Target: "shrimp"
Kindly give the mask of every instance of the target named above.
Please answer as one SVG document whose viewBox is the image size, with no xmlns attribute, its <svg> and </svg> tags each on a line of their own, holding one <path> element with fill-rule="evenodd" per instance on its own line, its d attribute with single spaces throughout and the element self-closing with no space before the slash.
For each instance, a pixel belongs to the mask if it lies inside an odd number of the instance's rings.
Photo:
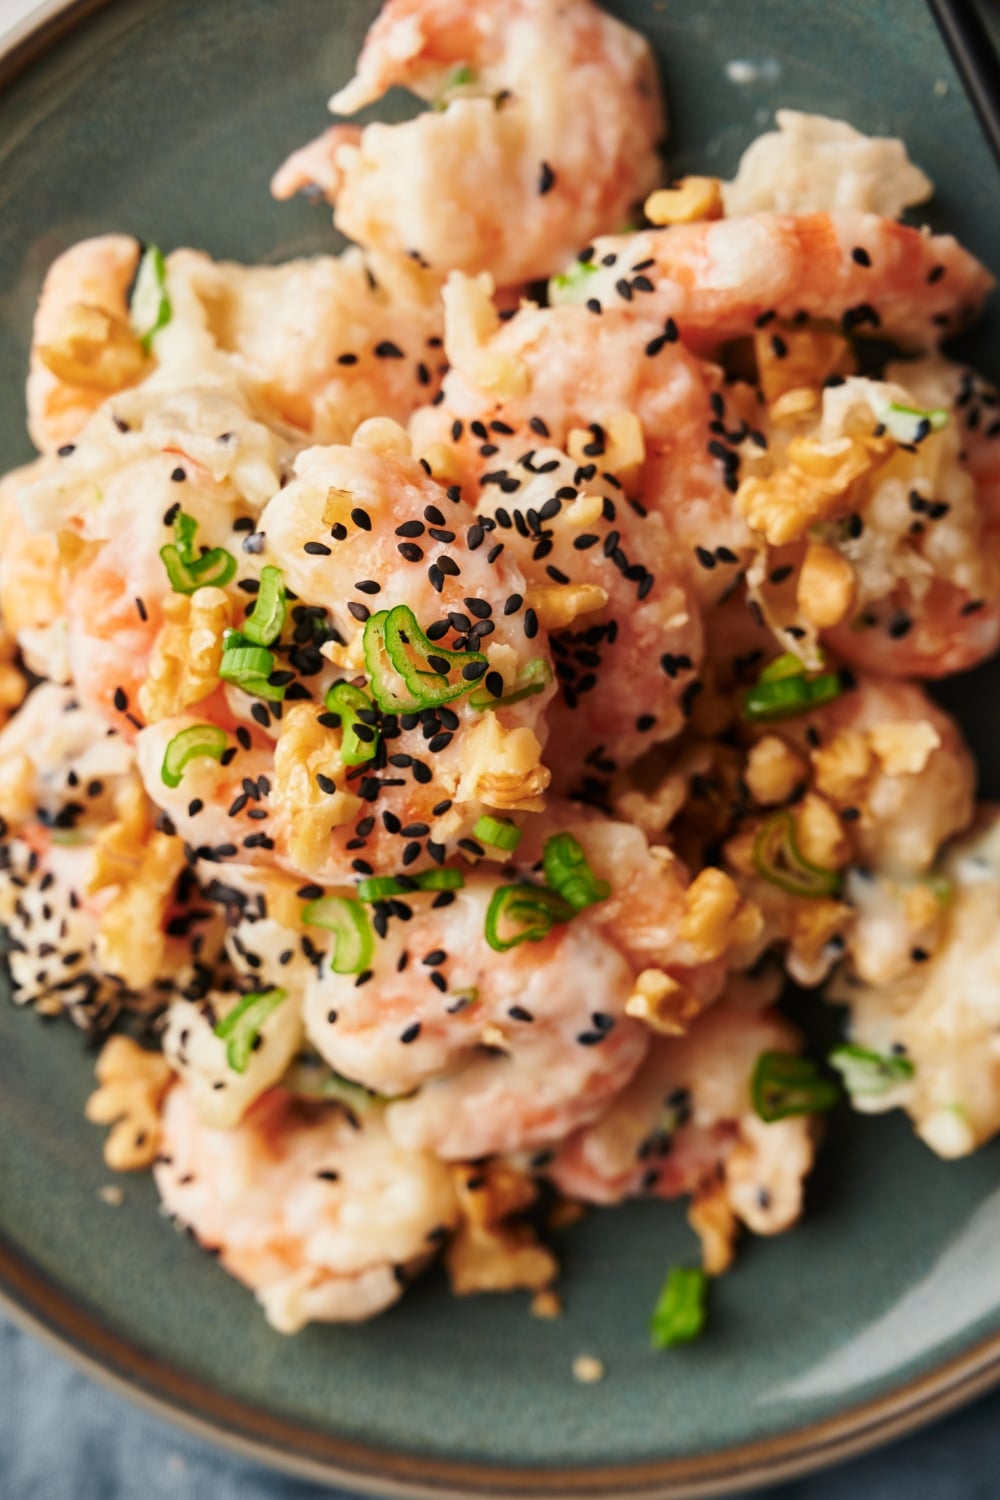
<svg viewBox="0 0 1000 1500">
<path fill-rule="evenodd" d="M 790 1227 L 802 1214 L 803 1183 L 813 1163 L 813 1122 L 805 1115 L 765 1124 L 751 1107 L 750 1082 L 757 1058 L 765 1051 L 799 1052 L 803 1041 L 795 1028 L 775 1011 L 761 1008 L 748 980 L 736 980 L 725 1000 L 698 1020 L 687 1038 L 656 1038 L 640 1070 L 600 1119 L 567 1137 L 544 1172 L 564 1195 L 608 1206 L 634 1196 L 664 1197 L 721 1193 L 730 1213 L 758 1234 L 776 1234 Z"/>
<path fill-rule="evenodd" d="M 8 835 L 0 881 L 0 909 L 11 940 L 9 959 L 15 1000 L 52 1015 L 64 1009 L 86 1029 L 105 1025 L 122 1005 L 137 1007 L 149 999 L 140 992 L 151 986 L 158 997 L 203 991 L 207 967 L 221 948 L 222 921 L 199 904 L 195 883 L 177 884 L 176 877 L 183 860 L 179 846 L 174 860 L 157 848 L 152 862 L 144 862 L 145 803 L 133 769 L 133 752 L 124 739 L 79 705 L 71 688 L 43 682 L 0 733 L 0 805 Z M 139 911 L 129 905 L 131 887 L 149 886 L 154 879 L 161 880 Z M 130 912 L 145 925 L 132 933 L 127 956 L 122 945 L 122 927 Z M 128 818 L 128 842 L 122 846 Z"/>
<path fill-rule="evenodd" d="M 134 238 L 124 235 L 108 235 L 82 241 L 68 249 L 51 264 L 41 291 L 33 325 L 27 396 L 29 434 L 41 452 L 52 452 L 73 440 L 95 410 L 111 395 L 141 380 L 152 366 L 129 324 L 129 294 L 142 249 Z"/>
<path fill-rule="evenodd" d="M 174 307 L 173 321 L 157 338 L 157 356 L 162 365 L 187 365 L 193 348 L 225 363 L 238 380 L 254 412 L 266 423 L 287 430 L 298 442 L 347 443 L 360 423 L 376 415 L 404 422 L 418 405 L 435 397 L 444 367 L 441 350 L 442 323 L 437 279 L 410 260 L 350 249 L 340 256 L 318 256 L 267 266 L 241 266 L 187 250 L 174 251 L 167 259 L 167 280 Z"/>
<path fill-rule="evenodd" d="M 996 1040 L 1000 1014 L 1000 818 L 995 808 L 985 808 L 973 833 L 951 849 L 939 867 L 937 931 L 912 952 L 903 972 L 868 983 L 848 967 L 837 977 L 827 997 L 849 1007 L 848 1040 L 863 1053 L 845 1059 L 845 1080 L 855 1108 L 867 1114 L 902 1107 L 913 1121 L 919 1137 L 939 1156 L 949 1159 L 967 1155 L 1000 1130 L 1000 1060 Z"/>
<path fill-rule="evenodd" d="M 222 546 L 239 557 L 260 505 L 280 484 L 280 451 L 272 433 L 250 419 L 239 397 L 219 391 L 181 390 L 165 398 L 146 387 L 120 395 L 95 414 L 58 462 L 26 473 L 16 491 L 17 505 L 35 537 L 31 552 L 56 574 L 47 591 L 64 603 L 65 643 L 69 670 L 82 700 L 130 735 L 138 725 L 137 698 L 163 617 L 163 604 L 173 591 L 160 549 L 173 541 L 172 521 L 182 510 L 196 521 L 199 547 Z"/>
<path fill-rule="evenodd" d="M 385 1119 L 398 1143 L 454 1160 L 528 1148 L 555 1140 L 573 1125 L 593 1117 L 637 1069 L 647 1047 L 647 1032 L 623 1013 L 633 974 L 625 959 L 586 914 L 555 928 L 543 938 L 497 953 L 486 940 L 488 910 L 503 882 L 496 876 L 474 875 L 444 908 L 419 894 L 405 901 L 412 919 L 393 923 L 376 949 L 363 984 L 323 967 L 307 987 L 304 1011 L 307 1038 L 338 1073 L 392 1099 Z"/>
<path fill-rule="evenodd" d="M 824 393 L 820 415 L 771 432 L 769 451 L 759 456 L 736 496 L 760 548 L 747 577 L 751 593 L 777 636 L 807 658 L 821 640 L 849 662 L 895 676 L 941 677 L 975 664 L 995 649 L 1000 638 L 1000 556 L 989 520 L 997 492 L 996 475 L 989 472 L 996 435 L 963 432 L 959 371 L 933 381 L 916 366 L 916 389 L 910 385 L 910 366 L 895 366 L 886 382 L 851 377 Z"/>
<path fill-rule="evenodd" d="M 523 305 L 509 321 L 502 321 L 490 300 L 488 283 L 452 276 L 443 290 L 446 314 L 445 348 L 451 365 L 439 404 L 418 410 L 409 424 L 418 454 L 445 455 L 464 485 L 479 484 L 526 454 L 537 467 L 539 450 L 550 443 L 572 453 L 584 475 L 592 458 L 595 472 L 605 473 L 616 456 L 628 458 L 624 477 L 628 494 L 662 518 L 679 559 L 702 601 L 716 600 L 733 582 L 740 563 L 749 560 L 750 533 L 734 502 L 740 467 L 741 444 L 750 437 L 755 397 L 746 388 L 723 384 L 722 373 L 664 335 L 661 327 L 621 311 L 598 316 L 581 307 Z"/>
<path fill-rule="evenodd" d="M 205 1248 L 217 1252 L 224 1268 L 254 1291 L 273 1328 L 293 1334 L 311 1321 L 362 1321 L 397 1301 L 407 1281 L 428 1263 L 458 1220 L 458 1203 L 447 1168 L 427 1154 L 401 1149 L 388 1133 L 379 1110 L 353 1119 L 337 1108 L 308 1106 L 277 1089 L 262 1098 L 237 1130 L 219 1131 L 202 1124 L 189 1089 L 178 1084 L 169 1092 L 163 1112 L 161 1153 L 153 1172 L 164 1206 Z"/>
<path fill-rule="evenodd" d="M 185 829 L 184 806 L 192 788 L 213 786 L 202 827 L 236 795 L 241 777 L 270 777 L 256 812 L 276 812 L 273 829 L 257 824 L 256 856 L 330 884 L 351 878 L 367 863 L 369 872 L 396 873 L 401 864 L 416 873 L 468 838 L 484 810 L 537 812 L 551 775 L 541 761 L 545 709 L 553 693 L 546 640 L 527 616 L 522 575 L 497 547 L 483 545 L 483 533 L 455 490 L 448 495 L 405 453 L 360 446 L 308 450 L 296 461 L 296 478 L 276 495 L 260 517 L 258 562 L 279 564 L 287 587 L 309 608 L 333 619 L 324 650 L 338 670 L 327 676 L 361 681 L 383 701 L 394 689 L 391 669 L 365 648 L 365 625 L 374 606 L 408 608 L 433 645 L 471 659 L 458 696 L 420 711 L 375 712 L 376 748 L 371 759 L 352 766 L 341 761 L 339 736 L 319 706 L 290 701 L 279 721 L 258 704 L 253 717 L 277 735 L 273 767 L 266 766 L 260 747 L 238 747 L 229 767 L 191 766 L 182 793 L 172 800 L 159 779 L 168 740 L 189 720 L 167 719 L 144 733 L 138 756 L 150 795 Z M 292 645 L 287 660 L 311 681 L 305 696 L 312 697 L 317 664 Z M 407 444 L 403 430 L 387 423 L 392 442 Z M 228 845 L 237 823 L 218 841 Z"/>
<path fill-rule="evenodd" d="M 435 103 L 436 109 L 402 125 L 367 125 L 356 144 L 339 128 L 277 173 L 271 189 L 282 198 L 302 184 L 303 167 L 332 195 L 336 227 L 360 244 L 412 255 L 439 270 L 490 271 L 501 286 L 547 276 L 592 235 L 617 228 L 660 177 L 657 145 L 666 129 L 654 61 L 648 42 L 587 0 L 484 0 L 472 7 L 450 0 L 388 0 L 365 41 L 355 78 L 329 101 L 336 112 L 352 113 L 398 84 Z"/>
<path fill-rule="evenodd" d="M 598 238 L 587 249 L 586 260 L 568 275 L 563 295 L 609 310 L 627 305 L 642 319 L 663 324 L 669 319 L 683 341 L 700 353 L 749 334 L 769 323 L 795 320 L 796 316 L 836 322 L 848 334 L 869 330 L 912 350 L 929 350 L 959 331 L 977 313 L 995 281 L 988 271 L 950 235 L 931 234 L 876 215 L 841 209 L 830 213 L 791 214 L 761 213 Z"/>
</svg>

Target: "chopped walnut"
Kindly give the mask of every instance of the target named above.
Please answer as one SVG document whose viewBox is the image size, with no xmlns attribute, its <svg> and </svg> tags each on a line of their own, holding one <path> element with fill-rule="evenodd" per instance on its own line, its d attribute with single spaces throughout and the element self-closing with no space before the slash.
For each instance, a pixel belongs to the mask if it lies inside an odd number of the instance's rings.
<svg viewBox="0 0 1000 1500">
<path fill-rule="evenodd" d="M 531 729 L 524 727 L 508 730 L 503 728 L 495 713 L 484 713 L 480 721 L 464 734 L 462 742 L 462 775 L 455 796 L 457 801 L 479 801 L 501 811 L 541 811 L 544 807 L 543 794 L 551 781 L 551 773 L 541 762 L 541 745 Z"/>
<path fill-rule="evenodd" d="M 745 900 L 732 878 L 722 870 L 709 867 L 700 872 L 685 894 L 685 909 L 680 928 L 680 939 L 694 948 L 698 962 L 717 959 L 731 946 L 752 942 L 762 928 L 762 917 L 754 903 Z"/>
<path fill-rule="evenodd" d="M 771 404 L 769 412 L 772 421 L 777 424 L 793 423 L 817 410 L 821 403 L 821 391 L 814 387 L 793 387 L 782 394 Z"/>
<path fill-rule="evenodd" d="M 139 1171 L 151 1165 L 159 1150 L 161 1106 L 173 1077 L 169 1064 L 161 1054 L 144 1049 L 128 1037 L 117 1035 L 108 1040 L 99 1055 L 95 1071 L 99 1086 L 86 1101 L 85 1116 L 92 1123 L 112 1126 L 104 1147 L 104 1161 L 114 1171 Z"/>
<path fill-rule="evenodd" d="M 289 853 L 296 864 L 305 870 L 317 871 L 328 857 L 331 830 L 350 821 L 362 805 L 361 800 L 346 788 L 346 770 L 340 759 L 338 733 L 318 723 L 318 715 L 322 710 L 308 703 L 297 703 L 285 710 L 275 748 L 272 803 L 287 819 Z M 332 794 L 322 791 L 317 781 L 317 773 L 329 777 L 337 788 Z"/>
<path fill-rule="evenodd" d="M 808 970 L 817 964 L 826 945 L 848 927 L 853 917 L 852 909 L 843 903 L 824 898 L 788 897 L 789 923 L 789 942 L 792 955 L 802 969 Z"/>
<path fill-rule="evenodd" d="M 382 454 L 391 454 L 408 458 L 412 453 L 412 442 L 404 427 L 389 417 L 370 417 L 361 422 L 355 430 L 351 440 L 352 446 L 363 448 Z"/>
<path fill-rule="evenodd" d="M 132 879 L 121 887 L 101 913 L 96 950 L 100 965 L 107 972 L 121 978 L 134 990 L 147 989 L 162 969 L 166 944 L 165 921 L 179 876 L 186 863 L 182 841 L 154 830 L 141 850 L 138 867 Z"/>
<path fill-rule="evenodd" d="M 818 629 L 832 628 L 845 619 L 853 608 L 857 590 L 857 582 L 854 570 L 849 561 L 834 548 L 822 543 L 812 542 L 808 545 L 797 580 L 797 606 L 803 618 Z"/>
<path fill-rule="evenodd" d="M 50 533 L 29 534 L 17 510 L 13 510 L 3 516 L 5 549 L 10 548 L 0 572 L 0 608 L 3 620 L 3 660 L 11 660 L 15 639 L 22 630 L 43 629 L 60 619 L 65 609 L 63 567 L 58 538 Z"/>
<path fill-rule="evenodd" d="M 676 187 L 656 190 L 647 197 L 644 206 L 645 217 L 654 225 L 663 226 L 722 218 L 723 205 L 720 181 L 714 177 L 688 176 L 681 179 Z"/>
<path fill-rule="evenodd" d="M 151 806 L 139 777 L 134 775 L 123 782 L 115 797 L 115 819 L 101 828 L 94 842 L 91 869 L 86 892 L 92 894 L 109 886 L 123 885 L 135 878 L 140 866 L 143 848 L 149 832 Z"/>
<path fill-rule="evenodd" d="M 796 843 L 803 858 L 810 863 L 824 869 L 838 869 L 848 862 L 852 853 L 851 843 L 836 811 L 820 794 L 810 791 L 794 809 Z"/>
<path fill-rule="evenodd" d="M 736 1239 L 739 1231 L 739 1224 L 728 1201 L 725 1183 L 715 1179 L 696 1191 L 688 1211 L 688 1221 L 700 1240 L 703 1267 L 707 1275 L 718 1276 L 728 1270 L 734 1260 Z"/>
<path fill-rule="evenodd" d="M 574 1380 L 581 1384 L 592 1384 L 599 1383 L 604 1377 L 606 1373 L 604 1363 L 596 1357 L 586 1354 L 581 1354 L 574 1358 L 572 1365 L 572 1372 Z"/>
<path fill-rule="evenodd" d="M 556 1292 L 550 1288 L 546 1288 L 534 1294 L 530 1306 L 530 1311 L 532 1316 L 542 1320 L 554 1320 L 562 1316 L 563 1308 L 561 1300 Z"/>
<path fill-rule="evenodd" d="M 891 776 L 918 775 L 924 770 L 932 754 L 941 744 L 940 734 L 929 720 L 911 721 L 903 720 L 878 725 L 868 731 L 868 740 L 884 774 Z"/>
<path fill-rule="evenodd" d="M 684 1036 L 703 1008 L 700 1000 L 672 976 L 659 969 L 652 968 L 642 971 L 636 978 L 633 989 L 626 1001 L 625 1011 L 628 1016 L 641 1021 L 658 1034 L 669 1036 Z"/>
<path fill-rule="evenodd" d="M 777 334 L 771 326 L 754 333 L 754 344 L 759 383 L 769 407 L 777 403 L 788 393 L 808 390 L 813 399 L 805 409 L 814 409 L 819 400 L 819 391 L 827 377 L 834 373 L 852 373 L 854 367 L 848 340 L 836 333 L 807 329 L 782 328 Z"/>
<path fill-rule="evenodd" d="M 79 302 L 68 305 L 62 314 L 58 334 L 34 351 L 47 369 L 65 384 L 110 392 L 121 390 L 138 382 L 148 373 L 150 362 L 139 339 L 126 320 L 98 307 Z"/>
<path fill-rule="evenodd" d="M 801 757 L 778 735 L 766 734 L 752 746 L 748 754 L 744 775 L 747 786 L 754 800 L 762 806 L 772 806 L 786 802 L 807 778 L 807 766 Z"/>
<path fill-rule="evenodd" d="M 811 756 L 815 785 L 818 791 L 840 804 L 853 806 L 861 796 L 872 769 L 872 757 L 866 735 L 858 731 L 846 728 L 838 730 L 830 742 L 813 750 Z"/>
<path fill-rule="evenodd" d="M 218 685 L 218 672 L 222 657 L 223 631 L 232 624 L 232 605 L 222 589 L 210 586 L 198 589 L 191 596 L 172 592 L 163 601 L 164 622 L 155 639 L 145 681 L 138 692 L 138 705 L 147 723 L 154 723 L 177 714 L 210 695 Z"/>
<path fill-rule="evenodd" d="M 539 1243 L 530 1225 L 506 1223 L 510 1216 L 531 1205 L 538 1191 L 531 1177 L 503 1163 L 495 1162 L 481 1166 L 461 1165 L 451 1169 L 463 1220 L 445 1251 L 445 1262 L 453 1293 L 460 1296 L 487 1291 L 503 1291 L 522 1288 L 538 1292 L 548 1287 L 558 1273 L 558 1266 L 553 1253 Z"/>
<path fill-rule="evenodd" d="M 839 437 L 825 443 L 814 437 L 795 437 L 787 447 L 787 464 L 766 476 L 751 476 L 742 483 L 736 497 L 738 509 L 753 530 L 762 534 L 771 546 L 780 546 L 801 539 L 812 525 L 851 507 L 852 488 L 890 456 L 893 442 L 865 434 L 858 437 Z"/>
<path fill-rule="evenodd" d="M 526 604 L 535 610 L 542 628 L 548 631 L 559 631 L 567 629 L 580 617 L 592 614 L 604 608 L 608 600 L 607 592 L 600 585 L 571 583 L 567 584 L 537 584 L 529 586 L 526 592 Z"/>
</svg>

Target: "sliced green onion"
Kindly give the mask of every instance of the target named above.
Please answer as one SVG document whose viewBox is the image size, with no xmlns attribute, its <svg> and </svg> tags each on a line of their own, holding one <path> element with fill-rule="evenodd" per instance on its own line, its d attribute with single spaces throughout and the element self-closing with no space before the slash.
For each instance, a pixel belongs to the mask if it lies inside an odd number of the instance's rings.
<svg viewBox="0 0 1000 1500">
<path fill-rule="evenodd" d="M 551 668 L 545 658 L 536 658 L 527 663 L 519 674 L 511 690 L 498 697 L 493 696 L 482 686 L 472 693 L 469 699 L 470 706 L 478 711 L 493 710 L 511 705 L 536 694 L 543 692 L 553 679 Z"/>
<path fill-rule="evenodd" d="M 909 444 L 919 443 L 933 431 L 940 431 L 949 422 L 949 412 L 944 408 L 922 409 L 898 403 L 890 403 L 877 414 L 890 435 L 899 442 Z"/>
<path fill-rule="evenodd" d="M 157 332 L 172 320 L 172 306 L 167 290 L 166 266 L 163 254 L 157 246 L 149 245 L 139 263 L 129 303 L 130 324 L 148 354 L 151 350 L 153 338 Z"/>
<path fill-rule="evenodd" d="M 651 1342 L 654 1348 L 663 1349 L 691 1341 L 699 1336 L 706 1322 L 708 1277 L 702 1268 L 674 1267 L 669 1271 L 654 1308 L 650 1324 Z"/>
<path fill-rule="evenodd" d="M 194 553 L 194 539 L 198 525 L 197 521 L 186 513 L 180 511 L 174 519 L 173 528 L 175 542 L 160 548 L 160 555 L 166 569 L 171 588 L 176 592 L 190 594 L 203 587 L 209 586 L 224 587 L 235 575 L 237 568 L 236 559 L 224 548 L 207 549 L 199 556 Z"/>
<path fill-rule="evenodd" d="M 272 701 L 280 701 L 284 698 L 285 686 L 272 684 L 269 680 L 270 674 L 275 670 L 276 658 L 267 648 L 250 643 L 245 636 L 235 631 L 227 631 L 224 635 L 222 656 L 218 673 L 220 679 L 236 685 L 249 694 Z"/>
<path fill-rule="evenodd" d="M 350 1111 L 366 1111 L 381 1103 L 387 1096 L 380 1095 L 336 1073 L 321 1058 L 308 1056 L 296 1058 L 279 1081 L 279 1086 L 301 1098 L 341 1103 Z"/>
<path fill-rule="evenodd" d="M 797 677 L 804 674 L 805 668 L 801 659 L 794 652 L 787 652 L 780 655 L 765 666 L 761 671 L 758 678 L 758 683 L 762 684 L 779 681 L 792 677 Z"/>
<path fill-rule="evenodd" d="M 490 947 L 499 952 L 504 952 L 526 941 L 536 942 L 544 939 L 555 924 L 569 921 L 575 914 L 574 908 L 554 891 L 524 883 L 500 887 L 493 894 L 485 920 L 485 936 Z"/>
<path fill-rule="evenodd" d="M 760 826 L 754 840 L 752 855 L 753 867 L 761 877 L 791 895 L 816 898 L 836 896 L 840 890 L 843 881 L 839 871 L 816 865 L 805 859 L 796 843 L 794 817 L 786 809 L 770 815 Z"/>
<path fill-rule="evenodd" d="M 198 724 L 181 731 L 170 740 L 165 750 L 161 770 L 162 781 L 168 787 L 175 788 L 180 785 L 185 767 L 194 758 L 207 757 L 220 761 L 227 747 L 228 739 L 226 731 L 212 724 Z"/>
<path fill-rule="evenodd" d="M 912 1061 L 903 1055 L 883 1054 L 854 1045 L 841 1045 L 830 1054 L 829 1062 L 840 1073 L 847 1092 L 853 1097 L 875 1097 L 886 1093 L 896 1085 L 911 1080 L 915 1071 Z"/>
<path fill-rule="evenodd" d="M 755 1113 L 768 1124 L 790 1116 L 814 1114 L 830 1110 L 838 1102 L 839 1090 L 835 1082 L 823 1076 L 815 1062 L 795 1054 L 778 1051 L 766 1051 L 758 1058 L 751 1080 L 751 1095 Z"/>
<path fill-rule="evenodd" d="M 766 722 L 793 716 L 834 700 L 844 691 L 839 674 L 831 673 L 808 674 L 802 662 L 793 653 L 785 653 L 761 671 L 757 684 L 743 695 L 742 716 L 748 722 Z"/>
<path fill-rule="evenodd" d="M 214 1033 L 218 1038 L 227 1042 L 226 1055 L 230 1068 L 237 1073 L 245 1073 L 262 1028 L 270 1016 L 287 997 L 287 992 L 279 987 L 245 995 L 231 1011 L 214 1026 Z"/>
<path fill-rule="evenodd" d="M 374 949 L 374 939 L 368 916 L 360 902 L 352 898 L 328 896 L 310 902 L 302 911 L 302 920 L 305 925 L 321 927 L 333 933 L 335 938 L 331 966 L 332 971 L 339 974 L 356 974 L 365 970 L 370 963 Z"/>
<path fill-rule="evenodd" d="M 465 877 L 461 870 L 450 868 L 437 868 L 415 874 L 396 877 L 378 876 L 368 877 L 359 882 L 357 889 L 357 899 L 366 902 L 372 902 L 392 897 L 412 894 L 416 891 L 427 891 L 454 890 L 464 887 Z"/>
<path fill-rule="evenodd" d="M 444 111 L 450 101 L 449 97 L 454 89 L 472 84 L 476 81 L 476 70 L 468 63 L 456 66 L 447 77 L 432 101 L 432 109 L 436 112 Z"/>
<path fill-rule="evenodd" d="M 548 284 L 548 302 L 550 306 L 568 305 L 582 302 L 586 295 L 585 289 L 591 277 L 601 269 L 600 264 L 591 259 L 584 261 L 578 260 L 566 271 L 550 278 Z"/>
<path fill-rule="evenodd" d="M 242 633 L 248 641 L 264 647 L 269 646 L 280 637 L 286 618 L 286 593 L 281 569 L 267 564 L 261 571 L 259 590 L 255 600 L 252 614 L 245 620 Z"/>
<path fill-rule="evenodd" d="M 576 911 L 606 899 L 610 894 L 609 882 L 596 878 L 579 843 L 571 834 L 563 833 L 547 838 L 543 851 L 543 868 L 547 885 L 556 892 Z"/>
<path fill-rule="evenodd" d="M 487 656 L 477 652 L 453 652 L 442 648 L 428 638 L 407 606 L 401 605 L 370 616 L 365 625 L 363 643 L 366 664 L 374 698 L 384 712 L 405 713 L 445 704 L 470 691 L 474 683 L 460 675 L 455 679 L 451 674 L 454 667 L 463 668 L 475 663 L 487 664 Z M 446 668 L 445 672 L 436 671 L 430 664 L 431 658 L 440 661 Z"/>
<path fill-rule="evenodd" d="M 478 820 L 473 830 L 473 837 L 482 843 L 506 852 L 512 852 L 517 848 L 522 836 L 522 831 L 512 820 L 495 818 L 489 815 L 483 815 Z"/>
<path fill-rule="evenodd" d="M 373 716 L 373 702 L 358 686 L 342 680 L 330 687 L 325 697 L 324 703 L 326 710 L 340 717 L 342 734 L 341 759 L 345 765 L 354 766 L 366 762 L 374 757 L 378 748 L 379 736 L 373 726 L 360 718 L 363 713 Z M 358 724 L 363 726 L 365 734 L 358 734 Z"/>
</svg>

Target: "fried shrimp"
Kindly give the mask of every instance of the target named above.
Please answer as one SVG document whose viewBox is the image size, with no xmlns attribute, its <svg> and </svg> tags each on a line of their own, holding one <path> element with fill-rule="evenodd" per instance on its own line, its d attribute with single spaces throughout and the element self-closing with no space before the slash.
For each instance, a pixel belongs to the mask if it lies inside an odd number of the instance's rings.
<svg viewBox="0 0 1000 1500">
<path fill-rule="evenodd" d="M 489 271 L 502 286 L 547 276 L 594 234 L 616 230 L 659 177 L 657 147 L 665 128 L 654 61 L 646 42 L 588 0 L 484 0 L 471 7 L 454 0 L 389 0 L 368 34 L 353 80 L 331 98 L 331 109 L 348 114 L 380 98 L 392 86 L 406 87 L 436 107 L 404 125 L 369 124 L 361 133 L 339 126 L 285 164 L 271 186 L 279 198 L 315 183 L 335 203 L 335 225 L 357 242 L 412 256 L 437 270 Z"/>
<path fill-rule="evenodd" d="M 571 273 L 568 295 L 581 302 L 589 299 L 606 310 L 628 305 L 643 321 L 671 322 L 685 342 L 701 352 L 766 326 L 777 332 L 798 317 L 834 322 L 848 334 L 869 332 L 916 350 L 932 349 L 975 316 L 993 285 L 992 275 L 950 235 L 935 235 L 871 214 L 843 210 L 827 213 L 791 214 L 761 213 L 598 238 L 588 248 L 584 274 Z"/>
<path fill-rule="evenodd" d="M 270 1322 L 281 1332 L 293 1333 L 312 1321 L 355 1322 L 371 1317 L 398 1299 L 407 1281 L 427 1264 L 458 1219 L 458 1205 L 447 1168 L 427 1154 L 401 1149 L 387 1132 L 379 1111 L 352 1118 L 336 1107 L 306 1106 L 279 1090 L 266 1095 L 237 1130 L 214 1130 L 202 1124 L 188 1088 L 178 1083 L 166 1098 L 155 1178 L 164 1206 L 203 1246 L 218 1253 L 224 1268 L 253 1289 Z"/>
</svg>

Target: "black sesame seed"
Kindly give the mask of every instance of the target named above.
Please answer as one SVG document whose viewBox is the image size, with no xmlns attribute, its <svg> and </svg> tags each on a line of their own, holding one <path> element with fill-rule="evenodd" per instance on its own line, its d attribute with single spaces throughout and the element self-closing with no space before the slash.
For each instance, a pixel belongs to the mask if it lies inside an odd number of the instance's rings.
<svg viewBox="0 0 1000 1500">
<path fill-rule="evenodd" d="M 556 181 L 556 175 L 552 168 L 548 162 L 543 161 L 540 166 L 538 181 L 538 194 L 544 196 L 552 189 Z"/>
</svg>

